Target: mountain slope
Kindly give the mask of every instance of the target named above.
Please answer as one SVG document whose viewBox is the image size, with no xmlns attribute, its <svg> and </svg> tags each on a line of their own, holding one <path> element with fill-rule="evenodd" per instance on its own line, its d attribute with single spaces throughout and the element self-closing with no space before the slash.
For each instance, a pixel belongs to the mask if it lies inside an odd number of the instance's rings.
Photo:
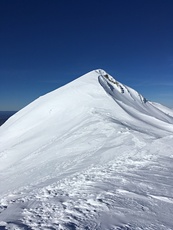
<svg viewBox="0 0 173 230">
<path fill-rule="evenodd" d="M 173 205 L 173 182 L 173 171 L 171 165 L 173 153 L 172 141 L 173 137 L 173 112 L 167 108 L 155 103 L 148 101 L 139 93 L 117 81 L 103 70 L 95 70 L 64 86 L 39 98 L 10 118 L 0 129 L 0 184 L 1 203 L 0 226 L 9 229 L 169 229 L 173 228 L 171 221 L 171 216 Z M 167 213 L 167 216 L 160 217 L 160 213 Z"/>
</svg>

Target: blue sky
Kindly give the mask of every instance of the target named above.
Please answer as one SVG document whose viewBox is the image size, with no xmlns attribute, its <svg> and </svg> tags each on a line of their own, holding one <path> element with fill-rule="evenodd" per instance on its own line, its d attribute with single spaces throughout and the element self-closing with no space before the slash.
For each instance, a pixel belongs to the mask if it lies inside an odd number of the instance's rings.
<svg viewBox="0 0 173 230">
<path fill-rule="evenodd" d="M 173 108 L 173 0 L 167 0 L 86 0 L 66 0 L 62 1 L 58 0 L 1 0 L 0 5 L 0 110 L 19 110 L 38 97 L 57 88 L 94 69 L 101 68 L 105 70 L 122 83 L 127 85 L 133 88 L 145 96 L 149 100 L 158 102 Z"/>
</svg>

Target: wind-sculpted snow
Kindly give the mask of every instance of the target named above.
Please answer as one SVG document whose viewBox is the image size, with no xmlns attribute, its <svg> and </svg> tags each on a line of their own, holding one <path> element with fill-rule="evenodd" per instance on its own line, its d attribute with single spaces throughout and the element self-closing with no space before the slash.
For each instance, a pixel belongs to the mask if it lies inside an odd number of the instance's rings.
<svg viewBox="0 0 173 230">
<path fill-rule="evenodd" d="M 95 70 L 81 77 L 63 87 L 41 97 L 11 117 L 0 129 L 0 229 L 16 230 L 29 229 L 37 230 L 48 229 L 86 229 L 149 230 L 153 229 L 168 230 L 173 229 L 172 217 L 173 213 L 173 111 L 161 105 L 147 100 L 137 92 L 129 87 L 119 82 L 102 70 Z"/>
</svg>

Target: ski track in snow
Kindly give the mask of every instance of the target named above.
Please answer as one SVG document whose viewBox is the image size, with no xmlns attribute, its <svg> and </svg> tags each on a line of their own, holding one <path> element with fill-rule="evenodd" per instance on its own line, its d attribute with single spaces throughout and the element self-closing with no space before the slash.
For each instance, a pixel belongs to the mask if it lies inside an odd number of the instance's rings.
<svg viewBox="0 0 173 230">
<path fill-rule="evenodd" d="M 116 81 L 102 70 L 90 73 L 97 77 L 86 81 L 89 85 L 84 96 L 83 100 L 89 95 L 85 102 L 92 99 L 92 102 L 87 109 L 87 104 L 79 104 L 79 112 L 73 114 L 71 119 L 63 113 L 67 102 L 65 97 L 64 106 L 59 114 L 59 124 L 57 117 L 52 115 L 57 108 L 56 95 L 60 96 L 65 92 L 48 94 L 49 98 L 46 109 L 43 105 L 47 100 L 43 97 L 27 111 L 32 114 L 32 108 L 36 115 L 33 119 L 37 121 L 32 128 L 25 124 L 27 110 L 15 119 L 11 121 L 12 127 L 8 134 L 10 122 L 6 124 L 7 133 L 2 130 L 4 141 L 0 150 L 0 158 L 4 163 L 0 172 L 0 192 L 0 230 L 83 230 L 173 230 L 173 224 L 173 148 L 172 144 L 173 138 L 173 119 L 171 111 L 160 105 L 150 103 L 146 105 L 143 96 Z M 85 92 L 82 78 L 71 85 L 66 91 L 74 87 L 77 98 L 71 93 L 75 100 Z M 41 120 L 37 120 L 39 112 L 38 105 L 42 113 L 49 111 L 45 116 L 48 121 L 43 120 L 44 125 L 39 126 Z M 31 124 L 34 120 L 27 117 L 27 121 Z M 17 134 L 11 133 L 16 129 Z M 91 86 L 96 88 L 91 90 Z M 98 84 L 98 76 L 100 84 Z"/>
</svg>

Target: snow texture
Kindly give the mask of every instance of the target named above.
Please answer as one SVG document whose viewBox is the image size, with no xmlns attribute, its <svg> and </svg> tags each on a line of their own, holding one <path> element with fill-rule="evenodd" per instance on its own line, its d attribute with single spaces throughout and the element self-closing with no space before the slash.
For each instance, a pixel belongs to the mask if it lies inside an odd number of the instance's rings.
<svg viewBox="0 0 173 230">
<path fill-rule="evenodd" d="M 136 91 L 116 80 L 103 70 L 95 70 L 58 89 L 39 98 L 14 115 L 4 124 L 0 128 L 0 230 L 37 230 L 41 229 L 64 230 L 98 229 L 123 230 L 173 230 L 173 143 L 173 110 L 156 103 L 149 101 Z"/>
</svg>

